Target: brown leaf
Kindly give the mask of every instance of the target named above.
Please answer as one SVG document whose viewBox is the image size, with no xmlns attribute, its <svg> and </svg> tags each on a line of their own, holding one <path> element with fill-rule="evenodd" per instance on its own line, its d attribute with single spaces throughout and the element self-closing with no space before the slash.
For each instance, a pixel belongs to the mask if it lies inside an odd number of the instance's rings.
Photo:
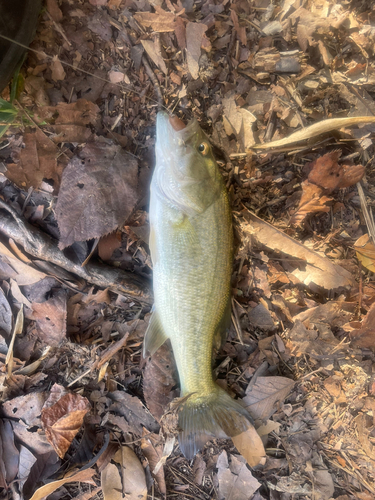
<svg viewBox="0 0 375 500">
<path fill-rule="evenodd" d="M 6 420 L 0 420 L 0 444 L 2 449 L 1 452 L 1 458 L 4 464 L 5 470 L 5 478 L 8 485 L 14 480 L 17 475 L 19 466 L 19 452 L 14 443 L 14 436 L 12 427 L 10 421 Z"/>
<path fill-rule="evenodd" d="M 340 149 L 332 152 L 328 153 L 312 162 L 310 166 L 311 170 L 308 176 L 308 181 L 311 183 L 326 189 L 330 192 L 338 187 L 344 176 L 344 169 L 337 163 L 341 155 Z"/>
<path fill-rule="evenodd" d="M 116 465 L 109 463 L 103 470 L 101 473 L 101 483 L 103 494 L 104 500 L 123 500 L 121 477 L 118 469 Z"/>
<path fill-rule="evenodd" d="M 62 65 L 57 55 L 53 56 L 53 60 L 51 64 L 52 75 L 52 79 L 56 82 L 60 80 L 64 80 L 66 76 L 66 74 Z"/>
<path fill-rule="evenodd" d="M 144 469 L 139 459 L 132 449 L 127 446 L 121 446 L 114 457 L 114 461 L 120 463 L 122 471 L 123 485 L 123 491 L 127 500 L 147 500 L 147 490 L 146 479 Z"/>
<path fill-rule="evenodd" d="M 157 67 L 158 67 L 162 70 L 164 74 L 168 75 L 168 71 L 161 52 L 161 46 L 160 41 L 157 37 L 153 40 L 141 40 L 141 42 L 148 55 Z"/>
<path fill-rule="evenodd" d="M 134 16 L 137 22 L 138 22 L 145 27 L 150 27 L 156 32 L 174 32 L 176 25 L 176 16 L 172 13 L 161 11 L 161 9 L 157 9 L 160 11 L 158 13 L 142 12 L 135 13 Z"/>
<path fill-rule="evenodd" d="M 238 16 L 234 9 L 231 9 L 231 17 L 233 24 L 238 36 L 241 41 L 242 45 L 246 46 L 247 44 L 246 28 L 244 27 L 240 27 L 239 24 Z"/>
<path fill-rule="evenodd" d="M 375 349 L 375 303 L 373 303 L 366 315 L 362 323 L 361 328 L 350 331 L 350 336 L 352 340 L 352 345 L 359 348 L 364 348 Z"/>
<path fill-rule="evenodd" d="M 171 349 L 168 345 L 164 344 L 148 359 L 144 370 L 143 381 L 143 391 L 145 400 L 148 408 L 153 416 L 159 421 L 164 413 L 167 406 L 174 398 L 178 396 L 178 391 L 171 391 L 177 382 L 177 373 L 174 358 Z"/>
<path fill-rule="evenodd" d="M 44 302 L 40 303 L 33 303 L 32 306 L 33 313 L 32 317 L 36 322 L 39 333 L 38 336 L 46 344 L 54 347 L 59 345 L 66 337 L 67 302 L 67 297 L 64 290 L 60 289 L 51 298 Z"/>
<path fill-rule="evenodd" d="M 246 464 L 242 462 L 235 456 L 231 455 L 231 461 L 229 466 L 227 451 L 223 450 L 219 456 L 216 465 L 218 470 L 217 477 L 219 484 L 219 499 L 222 500 L 234 499 L 239 500 L 247 500 L 251 498 L 255 492 L 259 489 L 261 485 L 246 466 Z"/>
<path fill-rule="evenodd" d="M 111 259 L 113 252 L 117 249 L 121 247 L 121 231 L 117 231 L 104 236 L 100 240 L 98 244 L 98 253 L 101 259 L 104 261 Z"/>
<path fill-rule="evenodd" d="M 90 468 L 80 471 L 73 475 L 69 473 L 61 480 L 51 482 L 39 488 L 33 495 L 30 500 L 43 500 L 49 495 L 65 484 L 75 482 L 84 482 L 96 486 L 96 483 L 91 479 L 95 474 L 95 470 Z"/>
<path fill-rule="evenodd" d="M 320 187 L 314 184 L 312 184 L 308 181 L 304 181 L 301 185 L 302 185 L 302 194 L 300 202 L 297 210 L 292 216 L 290 220 L 290 224 L 301 224 L 305 219 L 309 215 L 320 212 L 329 212 L 330 208 L 325 204 L 333 200 L 322 193 L 325 191 Z"/>
<path fill-rule="evenodd" d="M 61 22 L 63 18 L 63 15 L 61 10 L 58 5 L 57 0 L 47 0 L 46 3 L 47 10 L 55 22 Z"/>
<path fill-rule="evenodd" d="M 294 381 L 285 377 L 272 376 L 270 377 L 258 377 L 254 384 L 250 384 L 250 386 L 247 390 L 247 394 L 243 400 L 249 413 L 255 419 L 260 419 L 264 420 L 269 418 L 277 409 L 277 403 L 283 403 L 288 394 L 290 393 L 294 385 Z"/>
<path fill-rule="evenodd" d="M 56 206 L 56 216 L 60 232 L 60 240 L 59 247 L 63 249 L 76 241 L 83 241 L 93 238 L 98 238 L 113 231 L 123 224 L 133 210 L 137 201 L 138 163 L 136 159 L 126 153 L 118 146 L 103 141 L 88 145 L 83 149 L 78 157 L 74 157 L 63 172 L 62 182 Z"/>
<path fill-rule="evenodd" d="M 177 16 L 176 19 L 175 29 L 175 33 L 178 45 L 181 50 L 185 50 L 186 46 L 186 28 L 184 20 L 180 17 Z"/>
<path fill-rule="evenodd" d="M 362 236 L 355 242 L 353 246 L 356 251 L 357 258 L 361 263 L 364 267 L 372 272 L 375 272 L 375 246 L 367 233 Z"/>
<path fill-rule="evenodd" d="M 19 159 L 19 163 L 6 165 L 8 169 L 6 173 L 7 177 L 16 184 L 24 189 L 31 187 L 38 188 L 44 179 L 52 179 L 56 190 L 60 182 L 60 172 L 58 168 L 56 159 L 57 155 L 57 146 L 49 139 L 45 135 L 41 130 L 37 129 L 34 132 L 25 132 L 24 137 L 25 148 L 20 151 Z"/>
<path fill-rule="evenodd" d="M 264 465 L 266 454 L 263 443 L 261 438 L 253 426 L 249 425 L 248 429 L 240 434 L 236 436 L 231 438 L 235 446 L 239 452 L 245 459 L 248 464 L 253 468 L 263 462 Z"/>
<path fill-rule="evenodd" d="M 86 127 L 72 124 L 66 125 L 57 125 L 53 126 L 56 135 L 52 136 L 51 139 L 56 145 L 62 142 L 72 142 L 83 143 L 89 141 L 93 135 L 90 129 Z"/>
<path fill-rule="evenodd" d="M 157 474 L 153 474 L 154 469 L 162 457 L 163 447 L 159 437 L 159 436 L 152 434 L 146 436 L 142 438 L 141 443 L 141 448 L 143 453 L 147 459 L 149 463 L 150 469 L 152 474 L 155 478 L 159 487 L 161 493 L 164 497 L 166 494 L 166 486 L 164 474 L 164 468 L 162 467 L 158 470 Z"/>
<path fill-rule="evenodd" d="M 365 167 L 361 165 L 357 165 L 351 166 L 343 165 L 344 174 L 342 179 L 338 187 L 340 188 L 344 188 L 349 187 L 355 184 L 361 180 L 365 173 Z"/>
<path fill-rule="evenodd" d="M 341 289 L 341 287 L 350 288 L 354 283 L 354 279 L 350 273 L 343 268 L 333 263 L 327 258 L 308 248 L 266 222 L 256 216 L 250 212 L 246 211 L 242 214 L 248 222 L 241 226 L 244 232 L 254 240 L 260 246 L 274 251 L 278 250 L 285 256 L 291 257 L 293 261 L 300 260 L 299 264 L 291 273 L 307 286 L 313 289 L 317 287 L 329 290 Z"/>
<path fill-rule="evenodd" d="M 200 23 L 188 22 L 186 28 L 187 59 L 187 63 L 190 74 L 192 75 L 193 79 L 197 79 L 199 75 L 199 61 L 201 53 L 201 47 L 203 35 L 207 29 L 206 25 Z"/>
<path fill-rule="evenodd" d="M 91 407 L 87 399 L 75 393 L 68 393 L 59 398 L 58 401 L 49 406 L 49 400 L 47 400 L 42 410 L 41 419 L 43 428 L 46 434 L 48 440 L 61 458 L 63 458 L 75 436 L 81 428 L 84 417 Z M 56 395 L 53 391 L 50 398 L 53 402 L 56 398 Z"/>
<path fill-rule="evenodd" d="M 109 393 L 109 397 L 115 401 L 109 408 L 109 412 L 114 412 L 125 417 L 127 423 L 128 423 L 130 431 L 137 435 L 142 435 L 143 427 L 152 432 L 159 432 L 159 426 L 153 417 L 142 403 L 140 399 L 123 391 L 116 391 Z M 129 430 L 125 431 L 129 433 Z"/>
</svg>

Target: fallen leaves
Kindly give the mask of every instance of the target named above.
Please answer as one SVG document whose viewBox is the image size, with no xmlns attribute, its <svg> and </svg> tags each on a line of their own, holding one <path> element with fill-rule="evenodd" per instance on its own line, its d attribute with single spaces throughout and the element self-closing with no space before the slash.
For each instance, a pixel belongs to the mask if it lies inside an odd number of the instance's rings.
<svg viewBox="0 0 375 500">
<path fill-rule="evenodd" d="M 83 241 L 94 238 L 98 238 L 113 231 L 122 225 L 134 209 L 138 196 L 137 190 L 138 180 L 138 164 L 136 159 L 126 153 L 118 146 L 103 141 L 87 145 L 67 166 L 63 173 L 61 186 L 56 207 L 56 215 L 60 232 L 60 240 L 59 247 L 62 249 L 76 241 Z"/>
<path fill-rule="evenodd" d="M 20 152 L 18 162 L 7 165 L 7 177 L 16 184 L 26 190 L 30 187 L 39 188 L 44 178 L 54 181 L 54 188 L 58 189 L 60 183 L 61 173 L 61 168 L 58 168 L 57 161 L 57 147 L 39 128 L 34 131 L 25 133 L 23 138 L 25 146 Z"/>
<path fill-rule="evenodd" d="M 255 492 L 259 489 L 261 485 L 246 466 L 240 459 L 233 455 L 230 456 L 230 462 L 229 464 L 228 456 L 226 451 L 222 451 L 217 461 L 219 488 L 219 498 L 222 500 L 236 499 L 237 500 L 247 500 L 252 497 Z"/>
<path fill-rule="evenodd" d="M 78 482 L 82 482 L 90 484 L 95 487 L 96 485 L 92 478 L 95 473 L 94 469 L 89 468 L 85 470 L 80 471 L 74 474 L 69 473 L 62 479 L 55 481 L 53 481 L 39 488 L 33 495 L 30 500 L 42 500 L 62 486 L 68 483 Z"/>
<path fill-rule="evenodd" d="M 85 415 L 91 408 L 87 399 L 77 394 L 72 393 L 68 393 L 61 387 L 56 384 L 51 388 L 51 393 L 44 405 L 41 414 L 41 421 L 48 440 L 61 458 L 63 458 L 75 436 L 81 428 Z"/>
<path fill-rule="evenodd" d="M 188 68 L 193 79 L 197 79 L 199 75 L 199 61 L 201 53 L 201 48 L 203 36 L 207 29 L 206 25 L 198 23 L 188 22 L 186 28 L 186 46 L 187 62 Z"/>
<path fill-rule="evenodd" d="M 354 329 L 350 332 L 350 338 L 351 336 L 353 346 L 358 347 L 365 348 L 374 349 L 375 345 L 375 302 L 370 308 L 365 317 L 360 328 Z"/>
<path fill-rule="evenodd" d="M 375 273 L 375 247 L 374 243 L 370 238 L 369 234 L 364 234 L 355 242 L 353 246 L 356 252 L 357 258 L 365 268 Z"/>
</svg>

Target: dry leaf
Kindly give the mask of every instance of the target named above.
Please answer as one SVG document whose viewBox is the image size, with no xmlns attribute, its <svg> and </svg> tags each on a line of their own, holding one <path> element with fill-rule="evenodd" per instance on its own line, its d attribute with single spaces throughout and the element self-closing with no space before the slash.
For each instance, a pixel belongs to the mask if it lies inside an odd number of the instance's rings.
<svg viewBox="0 0 375 500">
<path fill-rule="evenodd" d="M 156 434 L 152 434 L 145 437 L 143 437 L 141 441 L 141 448 L 143 453 L 148 460 L 151 472 L 156 480 L 162 495 L 166 495 L 166 486 L 164 474 L 164 467 L 160 468 L 156 474 L 152 473 L 162 457 L 162 444 L 160 443 L 160 439 Z"/>
<path fill-rule="evenodd" d="M 121 147 L 105 142 L 96 142 L 85 147 L 78 157 L 74 157 L 63 172 L 61 188 L 56 206 L 56 216 L 61 236 L 59 246 L 62 249 L 72 244 L 76 241 L 83 241 L 94 238 L 98 238 L 113 231 L 122 225 L 134 209 L 137 199 L 138 171 L 138 163 L 136 159 L 123 151 Z"/>
<path fill-rule="evenodd" d="M 51 64 L 52 75 L 52 79 L 55 81 L 64 80 L 66 76 L 66 74 L 62 65 L 58 58 L 57 54 L 56 56 L 53 56 L 53 60 Z"/>
<path fill-rule="evenodd" d="M 23 139 L 25 144 L 25 148 L 21 149 L 19 156 L 19 163 L 7 164 L 6 177 L 25 190 L 30 187 L 39 188 L 43 179 L 49 179 L 53 180 L 55 189 L 58 188 L 60 181 L 60 168 L 57 167 L 57 157 L 58 151 L 56 146 L 39 128 L 34 131 L 25 133 Z"/>
<path fill-rule="evenodd" d="M 51 482 L 39 488 L 33 495 L 30 500 L 43 500 L 49 495 L 65 484 L 75 482 L 84 482 L 96 486 L 96 483 L 91 479 L 95 475 L 95 471 L 93 469 L 89 468 L 72 475 L 66 475 L 63 479 L 56 481 Z"/>
<path fill-rule="evenodd" d="M 238 451 L 245 459 L 248 464 L 252 467 L 254 467 L 260 463 L 264 464 L 265 462 L 266 455 L 263 443 L 261 437 L 251 424 L 248 429 L 244 432 L 236 436 L 231 438 L 234 444 Z"/>
<path fill-rule="evenodd" d="M 353 246 L 356 251 L 357 258 L 365 268 L 375 273 L 375 245 L 371 240 L 368 234 L 365 234 L 356 241 Z"/>
<path fill-rule="evenodd" d="M 352 330 L 350 333 L 350 337 L 352 340 L 352 345 L 359 348 L 364 348 L 375 349 L 375 303 L 373 303 L 366 315 L 362 323 L 361 328 Z"/>
<path fill-rule="evenodd" d="M 193 79 L 197 79 L 199 75 L 199 61 L 201 53 L 201 46 L 204 33 L 207 29 L 206 25 L 200 23 L 188 22 L 186 28 L 186 43 L 187 63 L 189 71 Z"/>
<path fill-rule="evenodd" d="M 300 259 L 299 265 L 291 273 L 307 286 L 312 287 L 317 287 L 329 290 L 334 290 L 342 287 L 348 289 L 354 284 L 354 279 L 350 273 L 338 265 L 334 264 L 326 257 L 320 255 L 305 246 L 256 216 L 247 210 L 241 213 L 249 223 L 241 225 L 243 231 L 254 239 L 259 244 L 265 247 L 271 251 L 279 251 L 295 260 Z"/>
<path fill-rule="evenodd" d="M 27 480 L 29 478 L 30 472 L 37 459 L 25 446 L 21 445 L 19 455 L 19 469 L 20 487 L 21 491 L 24 484 Z"/>
<path fill-rule="evenodd" d="M 4 465 L 4 468 L 6 484 L 8 485 L 14 480 L 17 475 L 19 467 L 19 452 L 14 443 L 14 435 L 13 430 L 11 424 L 9 420 L 0 420 L 0 437 L 1 459 Z"/>
<path fill-rule="evenodd" d="M 144 469 L 139 459 L 132 449 L 127 446 L 121 446 L 114 456 L 114 460 L 120 464 L 122 469 L 123 489 L 125 496 L 127 500 L 147 500 L 147 490 L 146 479 Z"/>
<path fill-rule="evenodd" d="M 147 361 L 143 376 L 143 391 L 145 400 L 148 408 L 153 416 L 159 421 L 164 414 L 165 409 L 170 402 L 180 394 L 178 390 L 172 391 L 178 379 L 176 367 L 173 355 L 169 344 L 163 344 Z"/>
<path fill-rule="evenodd" d="M 290 220 L 290 224 L 301 224 L 305 219 L 309 215 L 320 212 L 324 212 L 326 213 L 330 211 L 330 207 L 325 204 L 333 200 L 327 196 L 323 194 L 324 190 L 320 187 L 314 184 L 312 184 L 308 181 L 301 182 L 302 190 L 302 194 L 300 202 L 296 212 L 292 216 Z"/>
<path fill-rule="evenodd" d="M 277 409 L 277 404 L 282 404 L 289 393 L 290 393 L 295 383 L 294 381 L 285 377 L 272 376 L 270 377 L 258 377 L 254 384 L 249 383 L 249 387 L 247 390 L 247 394 L 242 400 L 246 406 L 246 408 L 254 420 L 258 419 L 265 420 L 269 418 Z"/>
<path fill-rule="evenodd" d="M 13 268 L 16 273 L 17 273 L 14 277 L 19 286 L 36 284 L 47 276 L 45 274 L 35 269 L 31 266 L 24 263 L 13 255 L 4 244 L 0 242 L 0 257 Z"/>
<path fill-rule="evenodd" d="M 219 455 L 216 466 L 218 470 L 217 475 L 219 486 L 219 496 L 220 500 L 249 500 L 260 487 L 262 485 L 252 475 L 251 471 L 247 468 L 245 463 L 241 462 L 238 458 L 232 455 L 230 464 L 229 465 L 227 453 L 225 450 Z"/>
<path fill-rule="evenodd" d="M 141 42 L 148 55 L 155 64 L 157 66 L 162 70 L 166 76 L 168 72 L 166 65 L 162 56 L 161 49 L 160 40 L 157 38 L 155 38 L 154 41 L 150 40 L 141 40 Z"/>
<path fill-rule="evenodd" d="M 139 12 L 134 14 L 134 18 L 144 27 L 150 27 L 156 32 L 174 32 L 176 25 L 176 16 L 171 13 L 162 11 L 159 8 L 157 13 L 145 12 Z"/>
<path fill-rule="evenodd" d="M 308 181 L 329 191 L 330 192 L 338 187 L 344 176 L 344 169 L 337 163 L 341 155 L 341 150 L 336 150 L 318 158 L 309 165 L 311 170 L 308 176 Z"/>
<path fill-rule="evenodd" d="M 123 500 L 121 477 L 116 465 L 109 463 L 104 469 L 101 473 L 101 483 L 103 494 L 104 500 Z"/>
<path fill-rule="evenodd" d="M 1 288 L 0 289 L 0 331 L 2 330 L 8 335 L 10 335 L 12 327 L 12 312 L 9 303 L 6 298 Z M 1 247 L 0 249 L 0 258 L 1 256 Z"/>
<path fill-rule="evenodd" d="M 62 396 L 50 406 L 50 402 L 56 400 L 56 394 L 52 389 L 51 396 L 46 402 L 42 410 L 41 416 L 42 426 L 46 434 L 48 440 L 61 458 L 63 458 L 75 436 L 81 428 L 84 417 L 91 407 L 87 399 L 75 393 L 69 393 Z"/>
<path fill-rule="evenodd" d="M 33 313 L 32 317 L 36 322 L 39 333 L 38 337 L 46 344 L 54 347 L 59 345 L 66 337 L 67 302 L 67 297 L 64 290 L 60 289 L 47 301 L 40 303 L 33 302 L 32 307 Z"/>
</svg>

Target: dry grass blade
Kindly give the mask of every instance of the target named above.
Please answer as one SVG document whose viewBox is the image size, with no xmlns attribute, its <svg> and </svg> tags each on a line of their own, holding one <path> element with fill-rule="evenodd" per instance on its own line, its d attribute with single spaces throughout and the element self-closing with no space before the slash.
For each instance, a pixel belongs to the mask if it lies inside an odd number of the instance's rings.
<svg viewBox="0 0 375 500">
<path fill-rule="evenodd" d="M 349 127 L 360 124 L 367 123 L 375 123 L 375 116 L 360 116 L 358 117 L 334 118 L 321 121 L 298 131 L 282 139 L 252 146 L 251 149 L 266 149 L 282 147 L 293 145 L 300 142 L 309 140 L 323 134 L 345 127 Z"/>
</svg>

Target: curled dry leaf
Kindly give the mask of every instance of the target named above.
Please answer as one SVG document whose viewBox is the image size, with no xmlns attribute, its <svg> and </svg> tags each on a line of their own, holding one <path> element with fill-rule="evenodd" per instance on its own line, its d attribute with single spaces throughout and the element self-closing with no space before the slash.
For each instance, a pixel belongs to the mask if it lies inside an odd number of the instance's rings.
<svg viewBox="0 0 375 500">
<path fill-rule="evenodd" d="M 0 289 L 0 331 L 2 330 L 8 335 L 10 335 L 12 327 L 12 312 L 9 304 L 1 288 Z"/>
<path fill-rule="evenodd" d="M 306 218 L 309 215 L 320 212 L 329 212 L 330 208 L 325 204 L 333 200 L 327 196 L 323 194 L 324 190 L 320 187 L 314 184 L 312 184 L 308 181 L 304 181 L 301 185 L 302 185 L 302 194 L 300 202 L 296 212 L 292 216 L 290 220 L 290 224 L 301 224 Z"/>
<path fill-rule="evenodd" d="M 64 171 L 56 208 L 56 215 L 60 233 L 60 242 L 59 247 L 63 249 L 76 241 L 83 241 L 94 238 L 98 238 L 113 231 L 123 224 L 133 210 L 137 201 L 138 169 L 138 163 L 136 159 L 123 151 L 120 147 L 105 141 L 87 145 L 81 152 L 79 156 L 73 158 Z"/>
<path fill-rule="evenodd" d="M 231 460 L 229 465 L 227 452 L 224 450 L 219 456 L 217 462 L 217 476 L 219 484 L 219 496 L 220 500 L 227 500 L 231 499 L 242 500 L 249 500 L 261 485 L 253 476 L 251 472 L 244 463 L 235 456 L 231 455 Z"/>
<path fill-rule="evenodd" d="M 90 469 L 83 470 L 74 474 L 67 474 L 63 479 L 56 481 L 51 482 L 39 488 L 33 495 L 30 500 L 43 500 L 49 495 L 55 491 L 62 486 L 68 483 L 79 482 L 84 482 L 96 486 L 96 484 L 92 478 L 95 474 L 95 470 L 88 468 Z"/>
<path fill-rule="evenodd" d="M 91 407 L 87 399 L 77 394 L 71 393 L 62 395 L 53 405 L 49 406 L 49 400 L 47 400 L 42 410 L 41 416 L 42 426 L 46 434 L 48 440 L 61 458 L 63 458 L 75 436 L 81 428 L 84 417 Z M 56 399 L 53 393 L 51 398 Z"/>
<path fill-rule="evenodd" d="M 144 469 L 139 459 L 132 449 L 127 446 L 123 446 L 115 453 L 114 460 L 119 463 L 120 463 L 122 471 L 123 491 L 127 500 L 147 500 L 147 490 L 146 479 Z"/>
<path fill-rule="evenodd" d="M 157 465 L 162 458 L 162 450 L 163 446 L 158 435 L 152 434 L 143 437 L 141 441 L 141 448 L 143 453 L 147 459 L 150 467 L 151 472 L 157 482 L 161 493 L 165 496 L 166 494 L 166 486 L 164 472 L 164 467 L 159 468 L 157 474 L 153 473 Z"/>
<path fill-rule="evenodd" d="M 293 145 L 297 143 L 309 140 L 323 134 L 345 127 L 349 127 L 364 123 L 375 123 L 375 116 L 362 116 L 358 117 L 334 118 L 321 121 L 297 131 L 289 136 L 282 139 L 262 144 L 252 145 L 252 149 L 265 149 L 289 146 Z"/>
<path fill-rule="evenodd" d="M 56 82 L 60 80 L 64 80 L 66 76 L 66 74 L 62 65 L 60 61 L 57 56 L 53 56 L 53 60 L 51 64 L 52 75 L 52 79 Z"/>
</svg>

